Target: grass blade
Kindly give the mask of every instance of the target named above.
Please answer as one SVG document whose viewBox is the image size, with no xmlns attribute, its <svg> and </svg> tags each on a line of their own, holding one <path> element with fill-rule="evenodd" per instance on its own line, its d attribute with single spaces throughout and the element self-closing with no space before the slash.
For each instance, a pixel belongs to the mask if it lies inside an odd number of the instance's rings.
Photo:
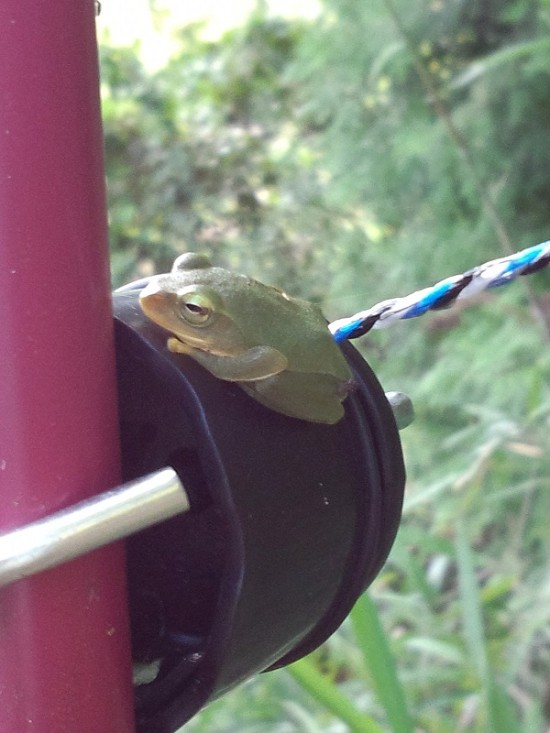
<svg viewBox="0 0 550 733">
<path fill-rule="evenodd" d="M 287 668 L 289 672 L 300 685 L 304 689 L 319 703 L 345 723 L 353 733 L 386 733 L 375 720 L 357 709 L 353 704 L 328 677 L 319 672 L 311 658 L 306 657 L 294 663 Z"/>
<path fill-rule="evenodd" d="M 378 698 L 384 708 L 393 733 L 413 733 L 414 727 L 413 722 L 407 707 L 404 690 L 398 678 L 396 665 L 388 643 L 386 635 L 382 627 L 375 604 L 366 592 L 360 598 L 355 605 L 351 613 L 352 625 L 359 645 L 363 652 L 364 662 L 368 670 Z"/>
<path fill-rule="evenodd" d="M 473 661 L 483 688 L 487 713 L 487 730 L 491 733 L 521 733 L 514 706 L 504 690 L 495 680 L 489 662 L 483 623 L 483 618 L 473 556 L 462 519 L 456 522 L 456 551 L 458 567 L 458 576 L 462 605 L 463 626 L 469 652 Z"/>
</svg>

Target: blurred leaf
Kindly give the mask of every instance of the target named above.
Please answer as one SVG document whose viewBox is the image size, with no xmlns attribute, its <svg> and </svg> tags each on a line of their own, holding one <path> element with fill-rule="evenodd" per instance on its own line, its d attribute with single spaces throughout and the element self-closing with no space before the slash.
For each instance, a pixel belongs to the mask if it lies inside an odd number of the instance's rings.
<svg viewBox="0 0 550 733">
<path fill-rule="evenodd" d="M 541 52 L 550 52 L 550 38 L 546 37 L 536 39 L 532 40 L 510 45 L 493 52 L 481 59 L 475 61 L 464 69 L 451 83 L 451 87 L 458 89 L 470 85 L 482 76 L 501 67 L 502 65 L 510 63 L 527 56 Z"/>
</svg>

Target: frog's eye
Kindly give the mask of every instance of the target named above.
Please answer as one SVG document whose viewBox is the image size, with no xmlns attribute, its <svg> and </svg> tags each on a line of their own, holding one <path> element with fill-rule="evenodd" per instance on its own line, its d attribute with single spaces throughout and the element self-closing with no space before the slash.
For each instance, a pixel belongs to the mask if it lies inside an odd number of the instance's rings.
<svg viewBox="0 0 550 733">
<path fill-rule="evenodd" d="M 200 293 L 185 293 L 179 297 L 179 310 L 184 320 L 192 325 L 198 326 L 205 325 L 210 319 L 214 311 L 212 303 L 209 298 Z"/>
</svg>

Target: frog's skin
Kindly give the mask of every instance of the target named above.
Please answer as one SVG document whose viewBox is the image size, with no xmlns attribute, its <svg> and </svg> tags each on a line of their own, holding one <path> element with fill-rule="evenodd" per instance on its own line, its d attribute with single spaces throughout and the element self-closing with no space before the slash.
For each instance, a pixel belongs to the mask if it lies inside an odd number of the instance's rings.
<svg viewBox="0 0 550 733">
<path fill-rule="evenodd" d="M 140 302 L 143 312 L 153 321 L 171 333 L 166 345 L 170 351 L 189 355 L 219 379 L 238 383 L 247 393 L 266 406 L 283 414 L 309 421 L 332 424 L 338 422 L 344 414 L 342 402 L 353 387 L 352 375 L 343 354 L 333 340 L 321 311 L 314 305 L 305 301 L 289 297 L 278 289 L 264 285 L 246 276 L 213 266 L 205 255 L 187 253 L 177 258 L 170 274 L 156 276 L 140 293 Z"/>
</svg>

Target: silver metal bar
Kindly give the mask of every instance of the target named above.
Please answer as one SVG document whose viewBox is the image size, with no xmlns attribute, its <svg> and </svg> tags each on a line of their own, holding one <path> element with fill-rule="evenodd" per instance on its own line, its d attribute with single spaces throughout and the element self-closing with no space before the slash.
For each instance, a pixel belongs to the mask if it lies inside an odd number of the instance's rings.
<svg viewBox="0 0 550 733">
<path fill-rule="evenodd" d="M 169 467 L 103 493 L 32 523 L 0 535 L 0 587 L 60 564 L 188 510 L 189 504 L 187 494 L 175 471 Z"/>
</svg>

